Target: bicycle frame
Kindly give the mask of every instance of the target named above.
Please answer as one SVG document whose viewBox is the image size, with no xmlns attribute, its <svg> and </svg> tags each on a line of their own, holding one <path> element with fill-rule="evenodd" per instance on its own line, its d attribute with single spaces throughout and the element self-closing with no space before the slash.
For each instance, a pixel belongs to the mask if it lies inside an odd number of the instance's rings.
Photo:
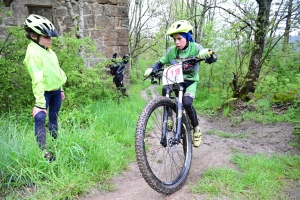
<svg viewBox="0 0 300 200">
<path fill-rule="evenodd" d="M 176 106 L 177 112 L 176 120 L 177 130 L 173 141 L 172 142 L 173 146 L 174 145 L 179 143 L 181 130 L 183 107 L 182 101 L 183 97 L 183 92 L 184 88 L 182 85 L 178 84 L 174 84 L 172 85 L 168 85 L 166 91 L 166 97 L 169 98 L 175 98 L 176 100 Z M 164 146 L 166 146 L 166 142 L 165 144 L 166 138 L 167 127 L 168 113 L 168 109 L 166 106 L 164 109 L 164 114 L 163 118 L 164 124 L 162 132 L 161 144 Z M 176 90 L 178 90 L 178 97 L 174 96 L 175 97 L 170 96 L 171 92 L 175 89 Z"/>
<path fill-rule="evenodd" d="M 192 128 L 190 119 L 187 115 L 183 106 L 183 95 L 185 89 L 183 75 L 183 69 L 187 70 L 201 60 L 199 59 L 192 57 L 181 63 L 176 64 L 163 69 L 153 69 L 151 73 L 144 80 L 150 77 L 154 77 L 163 70 L 162 80 L 164 87 L 163 92 L 163 96 L 159 96 L 150 100 L 142 110 L 137 122 L 135 138 L 135 148 L 138 165 L 141 173 L 144 179 L 152 189 L 163 194 L 171 194 L 179 190 L 184 185 L 191 167 L 192 159 Z"/>
<path fill-rule="evenodd" d="M 166 94 L 165 96 L 172 99 L 174 97 L 170 96 L 171 93 L 174 89 L 178 91 L 178 96 L 177 98 L 175 94 L 177 114 L 176 119 L 176 125 L 177 127 L 175 136 L 173 140 L 172 141 L 172 145 L 175 145 L 179 143 L 180 139 L 180 134 L 182 129 L 181 124 L 182 124 L 183 106 L 183 94 L 184 88 L 182 85 L 183 81 L 184 83 L 182 67 L 187 68 L 187 66 L 193 66 L 197 63 L 204 59 L 198 59 L 194 57 L 191 57 L 190 60 L 175 64 L 170 66 L 170 67 L 163 69 L 159 69 L 154 72 L 144 79 L 145 80 L 150 76 L 154 77 L 162 71 L 163 71 L 163 76 L 162 74 L 163 82 L 164 87 L 165 86 L 166 90 Z M 165 148 L 167 145 L 166 137 L 167 133 L 168 108 L 166 108 L 168 107 L 164 108 L 163 118 L 163 122 L 164 126 L 162 128 L 162 134 L 160 142 Z"/>
</svg>

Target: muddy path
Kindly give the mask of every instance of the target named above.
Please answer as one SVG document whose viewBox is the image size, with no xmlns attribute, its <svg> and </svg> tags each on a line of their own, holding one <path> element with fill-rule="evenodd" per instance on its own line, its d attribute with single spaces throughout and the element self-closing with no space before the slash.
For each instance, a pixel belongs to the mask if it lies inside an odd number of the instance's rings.
<svg viewBox="0 0 300 200">
<path fill-rule="evenodd" d="M 228 120 L 221 118 L 214 118 L 206 119 L 199 115 L 199 120 L 203 135 L 203 142 L 200 148 L 193 148 L 193 155 L 192 166 L 187 180 L 183 188 L 175 193 L 167 196 L 163 194 L 158 193 L 148 186 L 144 180 L 140 172 L 136 162 L 130 164 L 127 171 L 126 169 L 123 173 L 110 180 L 115 187 L 114 191 L 103 192 L 96 189 L 90 191 L 85 196 L 78 198 L 81 200 L 139 200 L 181 200 L 206 199 L 206 195 L 194 195 L 189 190 L 189 186 L 201 179 L 205 170 L 215 167 L 225 167 L 236 168 L 230 161 L 231 156 L 237 151 L 248 155 L 260 153 L 269 154 L 278 154 L 295 153 L 295 149 L 289 145 L 294 136 L 292 135 L 293 125 L 286 123 L 280 123 L 265 125 L 247 121 L 235 126 Z M 210 134 L 205 133 L 210 130 L 221 131 L 225 133 L 246 134 L 247 136 L 240 139 L 224 138 Z M 287 195 L 292 199 L 300 199 L 300 186 L 285 191 Z M 152 98 L 156 96 L 154 90 L 156 86 L 151 86 L 147 89 L 151 90 Z M 141 92 L 142 97 L 147 100 L 150 98 L 146 95 L 146 91 Z"/>
</svg>

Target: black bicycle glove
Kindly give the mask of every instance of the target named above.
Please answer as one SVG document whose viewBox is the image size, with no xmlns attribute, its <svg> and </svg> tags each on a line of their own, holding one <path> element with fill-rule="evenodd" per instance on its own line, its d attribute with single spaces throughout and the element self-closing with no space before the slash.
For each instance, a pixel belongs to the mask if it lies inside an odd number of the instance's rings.
<svg viewBox="0 0 300 200">
<path fill-rule="evenodd" d="M 164 65 L 159 61 L 157 62 L 153 65 L 152 64 L 151 68 L 158 70 L 156 69 L 161 69 Z"/>
</svg>

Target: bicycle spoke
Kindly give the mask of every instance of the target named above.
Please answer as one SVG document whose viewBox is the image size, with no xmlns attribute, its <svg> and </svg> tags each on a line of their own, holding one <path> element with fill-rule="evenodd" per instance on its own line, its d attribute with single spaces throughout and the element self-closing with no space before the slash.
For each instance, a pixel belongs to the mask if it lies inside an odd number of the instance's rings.
<svg viewBox="0 0 300 200">
<path fill-rule="evenodd" d="M 144 178 L 152 188 L 159 192 L 166 194 L 174 192 L 181 188 L 185 181 L 189 171 L 191 163 L 191 150 L 192 152 L 191 136 L 186 128 L 182 128 L 181 132 L 181 136 L 178 144 L 173 144 L 176 133 L 176 107 L 173 101 L 165 97 L 161 97 L 149 102 L 143 110 L 137 125 L 136 142 L 136 150 L 137 158 L 140 170 Z M 173 128 L 169 128 L 165 119 L 164 121 L 164 113 L 166 105 L 172 113 L 169 113 L 168 119 L 173 121 Z M 187 127 L 187 119 L 183 116 L 182 127 Z M 162 145 L 161 143 L 163 134 L 165 137 Z M 162 132 L 163 130 L 168 131 L 164 134 Z M 172 119 L 169 118 L 172 115 Z"/>
</svg>

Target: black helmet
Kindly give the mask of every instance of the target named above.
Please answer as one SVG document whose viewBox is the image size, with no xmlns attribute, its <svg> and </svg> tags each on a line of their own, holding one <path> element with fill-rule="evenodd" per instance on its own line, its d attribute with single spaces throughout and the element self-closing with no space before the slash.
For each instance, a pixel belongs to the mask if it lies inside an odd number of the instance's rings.
<svg viewBox="0 0 300 200">
<path fill-rule="evenodd" d="M 125 54 L 122 59 L 125 64 L 129 61 L 129 57 L 130 58 L 128 54 Z"/>
</svg>

